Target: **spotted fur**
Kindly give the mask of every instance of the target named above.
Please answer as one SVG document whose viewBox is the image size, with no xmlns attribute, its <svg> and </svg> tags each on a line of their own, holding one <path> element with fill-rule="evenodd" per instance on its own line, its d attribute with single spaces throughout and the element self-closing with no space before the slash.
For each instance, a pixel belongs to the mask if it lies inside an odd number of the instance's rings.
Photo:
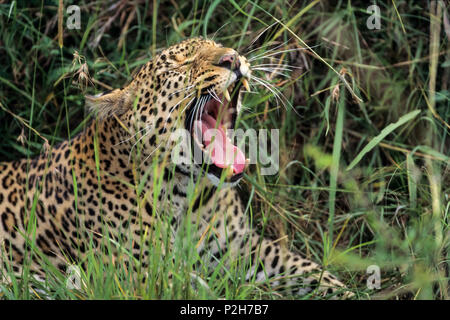
<svg viewBox="0 0 450 320">
<path fill-rule="evenodd" d="M 81 262 L 89 249 L 98 247 L 105 237 L 133 242 L 132 253 L 146 267 L 152 242 L 150 232 L 157 218 L 170 212 L 174 229 L 191 210 L 192 225 L 197 226 L 198 251 L 204 259 L 213 261 L 228 251 L 235 257 L 241 256 L 248 257 L 253 266 L 247 275 L 261 281 L 267 278 L 276 278 L 274 285 L 284 284 L 294 289 L 295 293 L 303 294 L 316 289 L 321 294 L 342 291 L 343 284 L 327 271 L 323 272 L 317 264 L 260 236 L 251 226 L 238 193 L 234 188 L 217 188 L 205 177 L 205 167 L 188 164 L 188 155 L 182 154 L 179 163 L 173 166 L 173 151 L 176 141 L 170 141 L 170 134 L 184 127 L 190 108 L 188 95 L 192 93 L 192 98 L 210 91 L 221 92 L 232 82 L 252 72 L 247 60 L 232 50 L 209 40 L 189 39 L 163 51 L 139 70 L 133 80 L 126 86 L 98 96 L 87 97 L 87 104 L 96 116 L 82 133 L 70 140 L 62 143 L 32 160 L 21 160 L 0 164 L 0 242 L 4 252 L 0 262 L 11 263 L 15 272 L 20 273 L 26 252 L 33 243 L 53 265 L 65 271 L 68 262 Z M 238 77 L 232 77 L 233 68 L 222 63 L 233 56 L 238 64 Z M 44 272 L 38 262 L 32 261 L 32 269 L 38 274 Z M 196 187 L 194 203 L 188 201 L 194 182 Z M 155 196 L 154 189 L 155 182 L 160 182 L 162 191 Z M 36 233 L 25 236 L 32 225 L 36 225 Z M 159 169 L 153 172 L 155 162 Z"/>
</svg>

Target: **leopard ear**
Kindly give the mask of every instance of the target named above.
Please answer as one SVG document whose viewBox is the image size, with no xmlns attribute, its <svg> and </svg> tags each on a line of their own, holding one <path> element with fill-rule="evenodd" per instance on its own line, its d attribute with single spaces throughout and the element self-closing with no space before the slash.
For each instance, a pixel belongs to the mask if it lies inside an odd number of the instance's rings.
<svg viewBox="0 0 450 320">
<path fill-rule="evenodd" d="M 109 117 L 113 115 L 120 115 L 124 113 L 128 110 L 132 108 L 133 100 L 127 88 L 123 89 L 117 89 L 104 93 L 99 94 L 94 96 L 86 96 L 86 104 L 90 111 L 96 113 L 100 119 L 104 119 Z"/>
</svg>

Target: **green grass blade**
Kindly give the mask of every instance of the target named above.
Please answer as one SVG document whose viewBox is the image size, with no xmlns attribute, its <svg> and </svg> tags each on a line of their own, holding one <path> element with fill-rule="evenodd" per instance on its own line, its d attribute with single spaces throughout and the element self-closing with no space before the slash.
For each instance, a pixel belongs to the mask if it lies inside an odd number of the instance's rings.
<svg viewBox="0 0 450 320">
<path fill-rule="evenodd" d="M 336 125 L 332 157 L 332 164 L 330 170 L 330 184 L 329 207 L 329 216 L 328 220 L 329 234 L 329 238 L 328 245 L 331 246 L 333 242 L 333 232 L 335 209 L 336 195 L 337 183 L 339 172 L 339 167 L 343 138 L 343 133 L 345 113 L 345 90 L 342 90 L 338 106 L 338 113 L 336 121 Z"/>
<path fill-rule="evenodd" d="M 415 118 L 420 112 L 420 110 L 415 110 L 403 116 L 396 122 L 389 125 L 382 130 L 380 134 L 370 141 L 363 149 L 355 158 L 346 169 L 347 171 L 351 170 L 354 166 L 360 162 L 364 155 L 370 151 L 376 146 L 389 134 L 395 130 L 399 127 Z"/>
</svg>

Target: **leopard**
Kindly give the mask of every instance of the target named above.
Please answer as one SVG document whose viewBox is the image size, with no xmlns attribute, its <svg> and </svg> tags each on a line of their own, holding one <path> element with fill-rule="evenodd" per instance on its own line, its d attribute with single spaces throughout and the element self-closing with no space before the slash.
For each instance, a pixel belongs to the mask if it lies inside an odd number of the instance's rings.
<svg viewBox="0 0 450 320">
<path fill-rule="evenodd" d="M 245 258 L 250 262 L 246 279 L 252 278 L 259 282 L 275 279 L 271 284 L 288 288 L 292 294 L 302 296 L 309 294 L 334 298 L 348 298 L 352 294 L 337 277 L 306 257 L 261 234 L 252 224 L 238 186 L 249 163 L 241 149 L 231 141 L 228 131 L 234 127 L 242 108 L 243 95 L 250 89 L 252 66 L 245 56 L 210 39 L 196 37 L 182 41 L 158 52 L 135 72 L 126 86 L 95 95 L 86 95 L 85 102 L 91 119 L 79 134 L 45 150 L 35 158 L 0 163 L 0 223 L 1 267 L 20 274 L 26 262 L 35 274 L 45 278 L 45 271 L 37 258 L 27 262 L 26 254 L 30 247 L 36 248 L 44 259 L 60 270 L 66 271 L 68 262 L 81 261 L 92 250 L 100 250 L 102 238 L 121 239 L 131 243 L 130 257 L 139 261 L 143 267 L 148 266 L 151 248 L 157 245 L 151 237 L 151 231 L 162 216 L 170 217 L 170 240 L 186 218 L 193 227 L 197 253 L 202 259 L 216 265 L 219 258 L 227 254 L 234 259 Z M 117 256 L 120 250 L 109 249 Z"/>
</svg>

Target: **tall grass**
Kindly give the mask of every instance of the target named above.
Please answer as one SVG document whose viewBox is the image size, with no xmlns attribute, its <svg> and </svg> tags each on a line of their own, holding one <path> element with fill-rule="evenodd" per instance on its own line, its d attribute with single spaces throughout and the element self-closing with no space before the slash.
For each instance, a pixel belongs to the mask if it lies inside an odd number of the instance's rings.
<svg viewBox="0 0 450 320">
<path fill-rule="evenodd" d="M 162 48 L 192 36 L 210 37 L 250 57 L 261 55 L 278 45 L 277 51 L 309 47 L 301 50 L 288 51 L 252 63 L 287 63 L 295 68 L 279 71 L 284 74 L 258 73 L 277 87 L 287 100 L 281 103 L 266 89 L 254 85 L 255 94 L 245 94 L 245 109 L 238 122 L 241 128 L 275 128 L 280 130 L 280 172 L 274 176 L 261 176 L 259 165 L 250 167 L 241 185 L 254 226 L 267 236 L 335 271 L 360 299 L 448 299 L 450 184 L 449 24 L 448 9 L 436 5 L 402 0 L 375 1 L 381 8 L 381 30 L 367 29 L 367 1 L 244 1 L 81 1 L 81 30 L 63 29 L 61 48 L 58 39 L 58 1 L 0 2 L 0 161 L 38 155 L 47 143 L 51 146 L 80 132 L 89 120 L 84 108 L 83 94 L 93 94 L 121 86 L 131 79 L 133 70 L 146 62 Z M 191 226 L 185 225 L 175 240 L 174 250 L 166 252 L 160 243 L 147 248 L 155 262 L 140 272 L 150 274 L 145 283 L 136 282 L 122 262 L 90 253 L 82 270 L 82 290 L 68 290 L 65 276 L 43 261 L 48 283 L 40 284 L 26 270 L 19 280 L 11 273 L 12 283 L 0 285 L 3 297 L 9 299 L 33 298 L 106 299 L 161 298 L 241 299 L 282 297 L 270 284 L 245 281 L 246 263 L 240 260 L 228 266 L 220 261 L 215 272 L 210 273 L 196 254 Z M 381 289 L 368 289 L 366 267 L 377 265 L 381 271 Z M 112 243 L 105 231 L 105 246 L 121 246 L 127 256 L 131 243 Z M 162 217 L 156 232 L 166 234 L 170 220 Z M 42 290 L 29 291 L 29 281 Z"/>
</svg>

